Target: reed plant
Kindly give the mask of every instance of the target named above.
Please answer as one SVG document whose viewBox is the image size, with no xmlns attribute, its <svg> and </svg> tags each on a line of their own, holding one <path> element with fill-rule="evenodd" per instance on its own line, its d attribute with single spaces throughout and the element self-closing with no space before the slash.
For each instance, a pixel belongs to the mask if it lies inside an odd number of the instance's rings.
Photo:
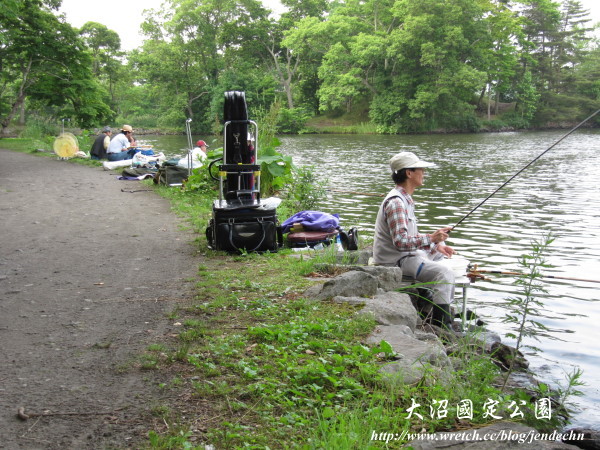
<svg viewBox="0 0 600 450">
<path fill-rule="evenodd" d="M 510 326 L 512 330 L 506 333 L 507 337 L 515 341 L 514 351 L 505 375 L 502 390 L 506 388 L 508 381 L 516 366 L 517 356 L 521 350 L 526 348 L 534 352 L 539 352 L 539 348 L 530 343 L 530 338 L 538 341 L 542 332 L 547 336 L 548 329 L 539 319 L 545 306 L 541 297 L 548 293 L 542 281 L 541 269 L 546 269 L 552 266 L 546 262 L 545 253 L 554 240 L 552 234 L 542 236 L 540 240 L 531 241 L 530 253 L 521 255 L 519 259 L 519 265 L 522 269 L 521 274 L 515 280 L 514 284 L 518 289 L 518 295 L 508 297 L 503 305 L 506 311 L 502 321 Z"/>
<path fill-rule="evenodd" d="M 556 238 L 550 233 L 543 236 L 538 240 L 531 241 L 530 252 L 521 256 L 518 261 L 522 270 L 520 275 L 515 279 L 514 285 L 518 287 L 518 295 L 509 297 L 503 305 L 507 310 L 502 321 L 513 328 L 505 335 L 515 342 L 514 349 L 509 356 L 509 365 L 505 373 L 501 390 L 506 391 L 511 374 L 516 370 L 519 353 L 522 349 L 528 349 L 533 355 L 541 350 L 531 343 L 531 339 L 539 341 L 541 337 L 552 338 L 551 330 L 539 320 L 544 314 L 545 306 L 542 299 L 548 292 L 543 282 L 543 275 L 541 269 L 547 269 L 552 267 L 546 260 L 546 252 Z M 547 383 L 538 383 L 538 396 L 553 399 L 557 413 L 562 419 L 555 416 L 552 422 L 568 421 L 568 416 L 577 408 L 572 398 L 583 394 L 577 388 L 585 384 L 582 380 L 583 373 L 582 369 L 577 368 L 565 375 L 565 381 L 552 390 Z"/>
</svg>

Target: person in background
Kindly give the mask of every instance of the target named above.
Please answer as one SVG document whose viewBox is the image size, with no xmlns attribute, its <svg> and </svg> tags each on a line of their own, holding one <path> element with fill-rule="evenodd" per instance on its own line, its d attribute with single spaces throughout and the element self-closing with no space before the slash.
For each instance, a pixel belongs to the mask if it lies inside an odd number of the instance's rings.
<svg viewBox="0 0 600 450">
<path fill-rule="evenodd" d="M 189 159 L 191 156 L 191 169 L 199 168 L 203 166 L 207 158 L 207 152 L 208 144 L 202 140 L 198 140 L 195 147 L 191 150 L 191 155 L 189 154 L 185 157 L 180 159 L 177 163 L 178 166 L 186 168 L 189 168 Z"/>
<path fill-rule="evenodd" d="M 130 141 L 128 136 L 132 135 L 134 129 L 129 125 L 123 125 L 121 132 L 113 137 L 107 150 L 107 159 L 110 161 L 118 161 L 128 159 L 132 157 L 128 154 L 128 150 L 131 145 Z"/>
<path fill-rule="evenodd" d="M 403 274 L 422 283 L 430 283 L 427 287 L 432 293 L 433 306 L 432 313 L 432 324 L 440 326 L 449 326 L 453 321 L 450 311 L 450 305 L 454 300 L 455 279 L 453 271 L 447 267 L 437 262 L 445 257 L 450 257 L 457 252 L 443 243 L 448 239 L 451 228 L 442 228 L 431 234 L 419 234 L 415 212 L 415 206 L 412 195 L 416 189 L 423 185 L 426 168 L 435 166 L 434 164 L 420 160 L 413 152 L 401 152 L 391 158 L 392 179 L 396 185 L 387 195 L 381 205 L 376 219 L 373 249 L 374 264 L 401 267 Z"/>
<path fill-rule="evenodd" d="M 131 133 L 128 133 L 127 136 L 128 139 L 130 144 L 129 147 L 132 148 L 137 147 L 138 145 L 136 140 L 133 135 L 133 130 L 131 130 Z"/>
<path fill-rule="evenodd" d="M 247 140 L 247 145 L 248 151 L 251 155 L 250 160 L 250 164 L 255 164 L 256 162 L 256 155 L 254 143 L 254 137 L 252 133 L 248 131 Z M 252 190 L 254 189 L 255 185 L 254 180 L 255 182 L 254 177 L 250 176 L 251 177 L 247 177 L 248 183 L 248 188 Z"/>
<path fill-rule="evenodd" d="M 248 150 L 251 152 L 254 152 L 255 148 L 254 143 L 254 137 L 252 133 L 248 132 L 247 141 L 248 146 Z"/>
<path fill-rule="evenodd" d="M 198 157 L 198 159 L 202 161 L 203 162 L 206 160 L 207 156 L 207 150 L 209 146 L 206 142 L 202 140 L 198 140 L 196 143 L 196 147 L 194 148 L 192 153 L 196 153 Z M 198 152 L 199 149 L 202 153 Z"/>
<path fill-rule="evenodd" d="M 96 160 L 107 159 L 107 149 L 109 146 L 111 140 L 110 138 L 112 131 L 110 127 L 105 126 L 102 131 L 96 138 L 92 146 L 90 151 L 90 155 L 91 159 Z"/>
<path fill-rule="evenodd" d="M 128 158 L 133 158 L 134 155 L 139 151 L 138 146 L 138 144 L 133 135 L 133 129 L 130 134 L 129 132 L 126 136 L 129 141 Z"/>
</svg>

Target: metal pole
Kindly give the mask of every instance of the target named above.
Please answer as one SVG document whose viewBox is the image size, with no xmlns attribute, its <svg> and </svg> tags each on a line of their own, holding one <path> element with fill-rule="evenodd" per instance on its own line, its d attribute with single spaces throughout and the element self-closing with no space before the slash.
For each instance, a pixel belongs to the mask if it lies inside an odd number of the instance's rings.
<svg viewBox="0 0 600 450">
<path fill-rule="evenodd" d="M 192 171 L 192 150 L 193 152 L 191 133 L 191 128 L 190 124 L 192 121 L 191 117 L 186 120 L 186 130 L 188 141 L 188 154 L 187 158 L 188 172 L 188 176 L 190 176 Z"/>
</svg>

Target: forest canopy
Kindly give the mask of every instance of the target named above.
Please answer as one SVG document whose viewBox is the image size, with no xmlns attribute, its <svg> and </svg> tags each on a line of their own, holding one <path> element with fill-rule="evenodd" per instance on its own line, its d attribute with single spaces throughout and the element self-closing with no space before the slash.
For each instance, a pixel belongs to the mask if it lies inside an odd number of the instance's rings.
<svg viewBox="0 0 600 450">
<path fill-rule="evenodd" d="M 101 23 L 89 22 L 77 30 L 56 12 L 61 0 L 8 0 L 0 12 L 0 121 L 4 133 L 12 124 L 36 118 L 55 120 L 66 117 L 80 127 L 94 127 L 125 120 L 147 129 L 181 130 L 186 118 L 192 118 L 195 131 L 203 133 L 220 130 L 223 93 L 230 90 L 244 90 L 254 118 L 277 107 L 279 133 L 307 132 L 307 120 L 316 117 L 347 117 L 356 122 L 368 122 L 376 132 L 387 133 L 446 131 L 476 131 L 485 128 L 517 128 L 560 126 L 578 121 L 600 107 L 600 51 L 588 13 L 578 0 L 551 1 L 547 0 L 282 0 L 287 11 L 276 18 L 259 0 L 167 0 L 159 10 L 147 10 L 141 28 L 145 39 L 141 47 L 129 52 L 122 51 L 118 34 Z"/>
</svg>

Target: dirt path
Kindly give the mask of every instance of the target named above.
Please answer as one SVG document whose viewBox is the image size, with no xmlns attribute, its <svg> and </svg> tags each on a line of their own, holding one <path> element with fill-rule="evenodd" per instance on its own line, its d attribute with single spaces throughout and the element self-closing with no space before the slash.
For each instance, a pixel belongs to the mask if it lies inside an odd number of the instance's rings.
<svg viewBox="0 0 600 450">
<path fill-rule="evenodd" d="M 136 359 L 144 348 L 168 334 L 172 325 L 165 314 L 189 295 L 192 279 L 199 264 L 190 233 L 180 230 L 181 221 L 171 213 L 168 201 L 151 192 L 122 192 L 147 188 L 138 182 L 118 181 L 115 175 L 104 170 L 0 149 L 0 449 L 45 449 L 126 448 L 147 435 L 149 411 L 161 404 L 161 395 L 152 373 L 139 370 Z M 24 421 L 16 418 L 19 407 L 32 416 Z"/>
</svg>

